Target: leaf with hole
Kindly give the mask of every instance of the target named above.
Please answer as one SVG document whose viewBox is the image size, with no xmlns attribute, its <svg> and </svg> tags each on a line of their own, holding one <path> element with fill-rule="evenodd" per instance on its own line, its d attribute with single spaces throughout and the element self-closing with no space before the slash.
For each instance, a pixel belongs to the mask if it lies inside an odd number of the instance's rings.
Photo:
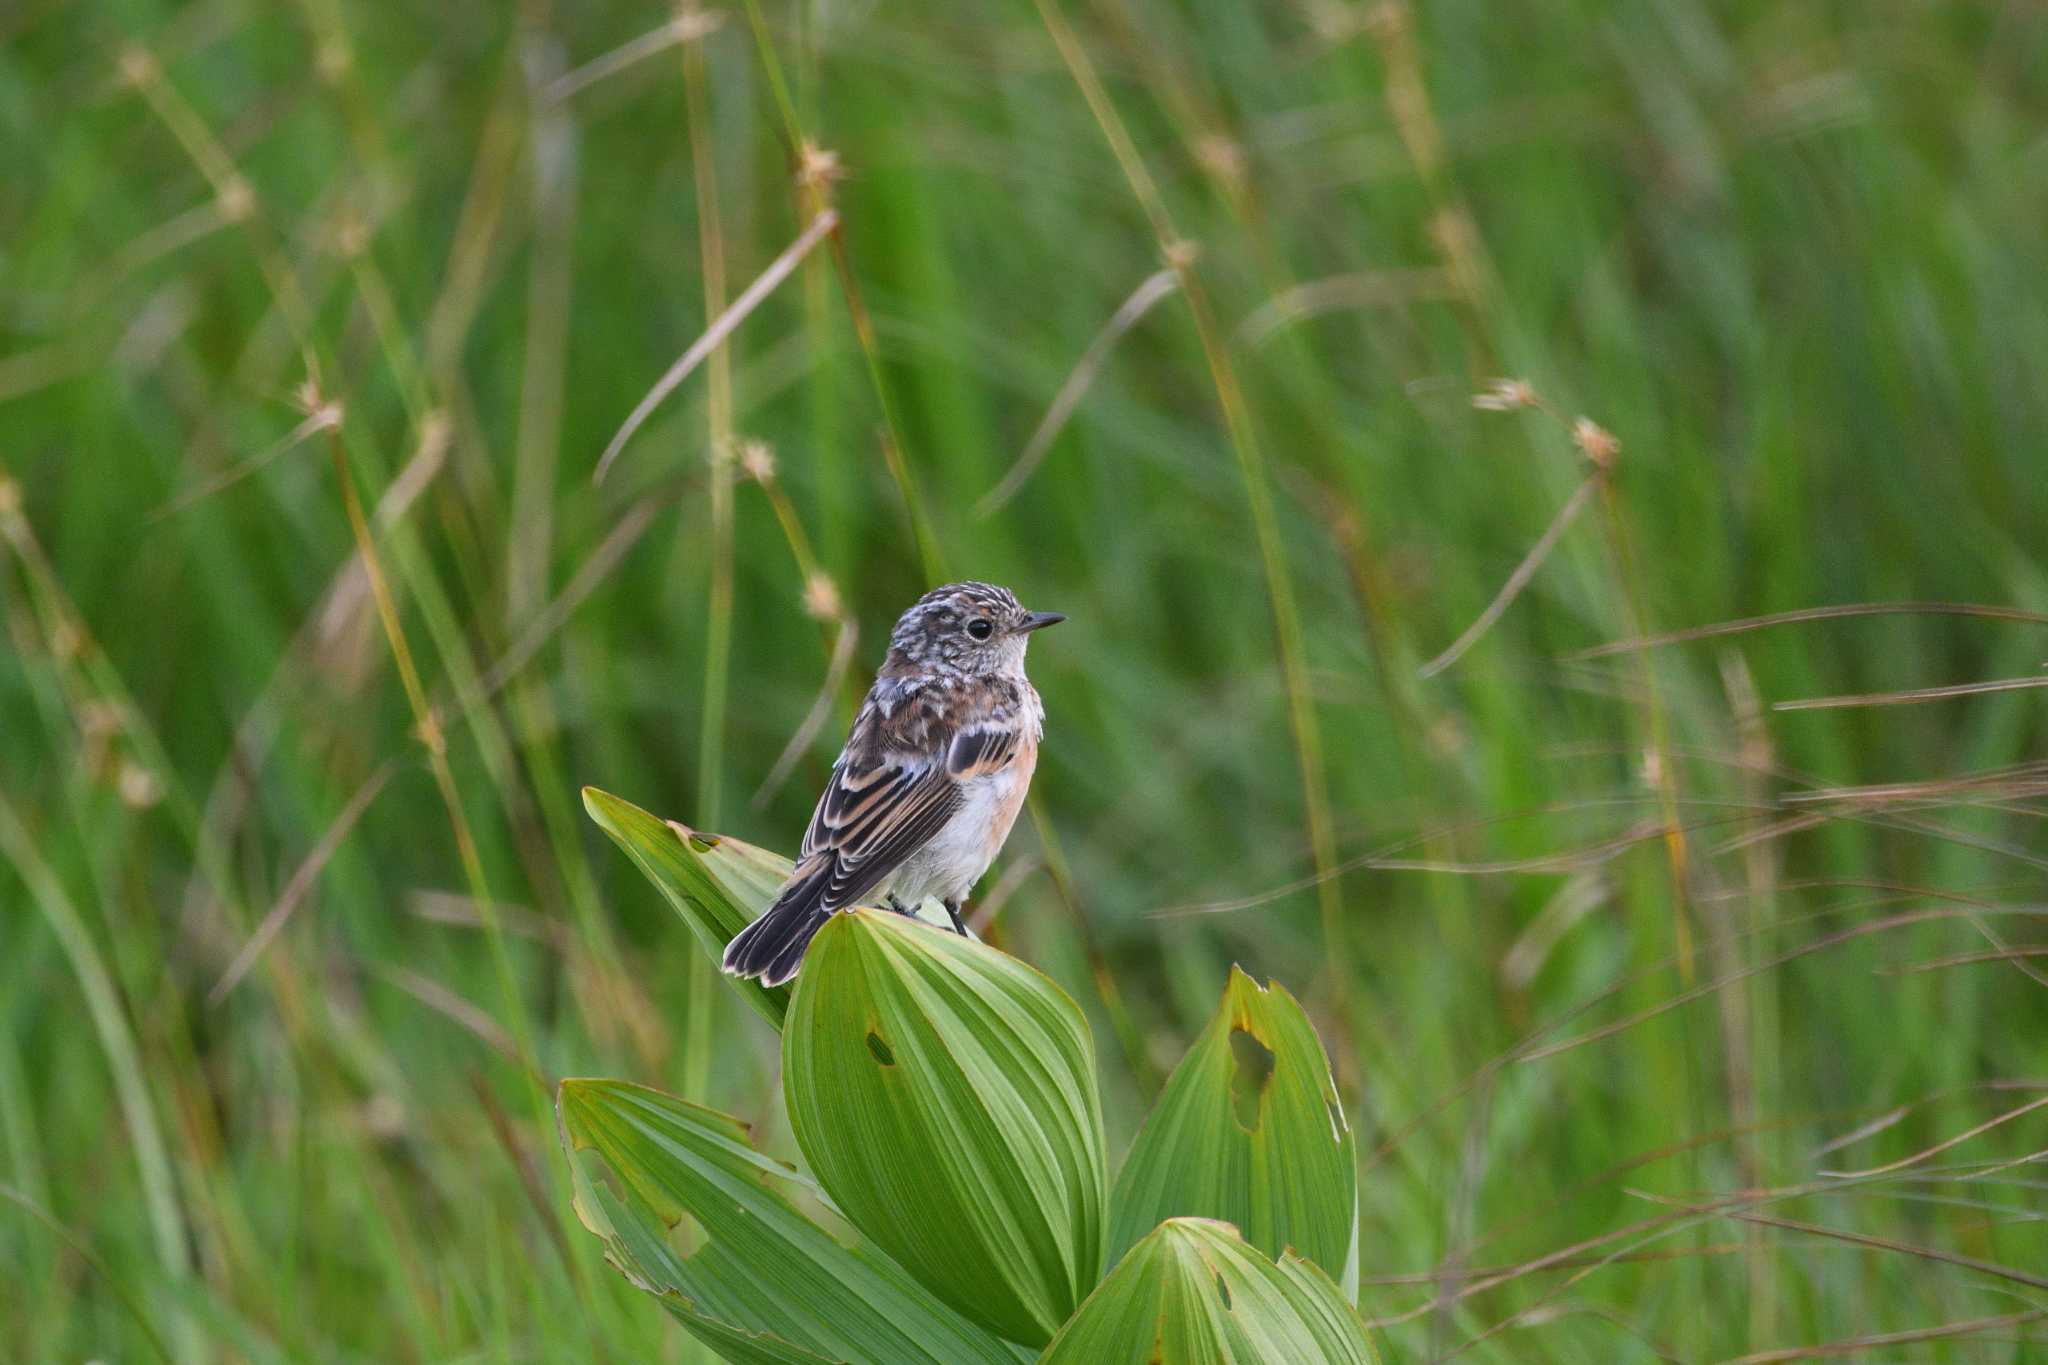
<svg viewBox="0 0 2048 1365">
<path fill-rule="evenodd" d="M 784 1085 L 791 1125 L 811 1171 L 852 1223 L 960 1313 L 1012 1340 L 1035 1346 L 1047 1341 L 1096 1282 L 1102 1262 L 1106 1168 L 1092 1041 L 1079 1008 L 1044 975 L 997 950 L 887 912 L 864 910 L 833 916 L 815 938 L 800 974 L 784 1033 Z"/>
<path fill-rule="evenodd" d="M 1339 1102 L 1327 1057 L 1310 1021 L 1292 996 L 1277 984 L 1264 988 L 1234 967 L 1217 1013 L 1172 1074 L 1120 1171 L 1111 1201 L 1111 1255 L 1119 1255 L 1168 1217 L 1212 1217 L 1238 1226 L 1247 1241 L 1273 1258 L 1292 1248 L 1343 1282 L 1348 1297 L 1356 1297 L 1357 1176 L 1355 1142 Z"/>
<path fill-rule="evenodd" d="M 948 1309 L 898 1265 L 870 1244 L 849 1248 L 800 1212 L 775 1184 L 809 1187 L 803 1176 L 753 1151 L 738 1120 L 645 1087 L 611 1080 L 566 1080 L 558 1090 L 558 1124 L 570 1158 L 577 1214 L 606 1244 L 609 1260 L 633 1285 L 655 1296 L 687 1329 L 726 1359 L 744 1365 L 816 1365 L 820 1362 L 1018 1365 L 1015 1350 Z M 685 1254 L 671 1239 L 671 1230 L 688 1217 L 702 1235 L 702 1244 Z M 579 1153 L 600 1157 L 612 1179 L 599 1179 Z"/>
<path fill-rule="evenodd" d="M 1164 1222 L 1135 1245 L 1048 1346 L 1039 1365 L 1272 1365 L 1376 1365 L 1377 1357 L 1353 1308 L 1321 1269 L 1292 1255 L 1277 1264 L 1240 1238 L 1234 1226 L 1211 1220 L 1182 1218 Z"/>
</svg>

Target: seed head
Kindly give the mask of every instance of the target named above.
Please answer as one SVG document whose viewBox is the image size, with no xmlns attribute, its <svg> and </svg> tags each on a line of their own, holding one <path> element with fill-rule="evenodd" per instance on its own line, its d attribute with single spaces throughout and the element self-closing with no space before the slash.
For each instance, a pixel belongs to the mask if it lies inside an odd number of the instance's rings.
<svg viewBox="0 0 2048 1365">
<path fill-rule="evenodd" d="M 160 68 L 154 55 L 148 49 L 138 46 L 131 46 L 122 51 L 118 60 L 120 73 L 124 81 L 132 86 L 141 87 L 157 78 Z"/>
<path fill-rule="evenodd" d="M 239 223 L 250 217 L 256 206 L 256 197 L 253 188 L 246 179 L 236 174 L 224 184 L 217 197 L 216 204 L 223 220 L 229 223 Z"/>
<path fill-rule="evenodd" d="M 838 589 L 832 579 L 821 571 L 811 575 L 806 581 L 803 596 L 803 607 L 807 614 L 820 621 L 833 622 L 842 619 L 843 605 Z"/>
<path fill-rule="evenodd" d="M 160 802 L 163 795 L 161 783 L 150 771 L 129 759 L 124 759 L 119 769 L 117 780 L 117 791 L 123 803 L 133 810 L 145 810 Z"/>
<path fill-rule="evenodd" d="M 806 140 L 800 146 L 796 181 L 800 186 L 817 189 L 821 194 L 829 194 L 831 184 L 846 177 L 846 173 L 837 153 Z"/>
<path fill-rule="evenodd" d="M 1620 450 L 1620 444 L 1617 438 L 1588 418 L 1580 416 L 1572 427 L 1572 440 L 1587 459 L 1602 470 L 1611 469 Z"/>
<path fill-rule="evenodd" d="M 343 38 L 330 38 L 319 45 L 316 51 L 315 70 L 318 77 L 327 85 L 335 85 L 348 73 L 353 63 L 352 49 Z"/>
<path fill-rule="evenodd" d="M 359 215 L 353 212 L 345 212 L 333 225 L 333 240 L 336 251 L 345 259 L 352 260 L 362 255 L 369 245 L 370 237 L 369 224 Z"/>
<path fill-rule="evenodd" d="M 1537 406 L 1538 399 L 1533 387 L 1525 379 L 1499 378 L 1492 381 L 1486 390 L 1472 397 L 1472 406 L 1478 410 L 1504 412 Z"/>
<path fill-rule="evenodd" d="M 755 439 L 748 439 L 741 442 L 738 449 L 738 461 L 745 474 L 759 484 L 766 485 L 775 480 L 777 469 L 776 458 L 772 449 L 766 442 Z"/>
<path fill-rule="evenodd" d="M 1248 176 L 1248 158 L 1241 143 L 1225 134 L 1218 132 L 1203 135 L 1196 140 L 1193 149 L 1195 159 L 1202 168 L 1215 178 L 1233 186 L 1241 185 Z"/>
</svg>

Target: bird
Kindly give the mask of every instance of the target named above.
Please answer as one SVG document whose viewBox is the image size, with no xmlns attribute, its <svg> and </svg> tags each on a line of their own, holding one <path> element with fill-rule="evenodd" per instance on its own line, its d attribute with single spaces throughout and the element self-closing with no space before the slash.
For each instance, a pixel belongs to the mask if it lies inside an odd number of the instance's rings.
<svg viewBox="0 0 2048 1365">
<path fill-rule="evenodd" d="M 902 614 L 891 632 L 888 654 L 858 712 L 806 830 L 792 874 L 763 914 L 729 942 L 723 957 L 724 972 L 777 987 L 795 976 L 812 937 L 834 912 L 874 903 L 908 915 L 927 897 L 939 899 L 962 936 L 961 903 L 1000 851 L 1024 802 L 1037 760 L 1044 719 L 1043 703 L 1023 670 L 1030 635 L 1066 619 L 1061 613 L 1027 610 L 1007 587 L 967 580 L 932 589 Z"/>
</svg>

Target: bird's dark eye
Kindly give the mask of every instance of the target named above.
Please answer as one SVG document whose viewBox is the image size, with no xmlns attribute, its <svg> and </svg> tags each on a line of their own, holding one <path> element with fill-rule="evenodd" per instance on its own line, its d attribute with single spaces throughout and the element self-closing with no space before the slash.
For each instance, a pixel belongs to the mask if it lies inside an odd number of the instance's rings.
<svg viewBox="0 0 2048 1365">
<path fill-rule="evenodd" d="M 993 624 L 988 618 L 975 618 L 968 623 L 966 627 L 967 632 L 976 640 L 987 640 L 993 634 Z"/>
</svg>

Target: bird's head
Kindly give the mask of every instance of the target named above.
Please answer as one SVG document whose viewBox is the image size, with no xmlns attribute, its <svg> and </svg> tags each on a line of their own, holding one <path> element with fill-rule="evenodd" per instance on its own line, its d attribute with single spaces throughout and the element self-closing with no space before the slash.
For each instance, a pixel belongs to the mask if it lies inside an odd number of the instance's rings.
<svg viewBox="0 0 2048 1365">
<path fill-rule="evenodd" d="M 1010 590 L 990 583 L 970 581 L 945 585 L 928 592 L 901 616 L 891 634 L 888 670 L 950 672 L 972 677 L 1020 673 L 1030 633 L 1066 619 L 1060 613 L 1027 611 Z"/>
</svg>

